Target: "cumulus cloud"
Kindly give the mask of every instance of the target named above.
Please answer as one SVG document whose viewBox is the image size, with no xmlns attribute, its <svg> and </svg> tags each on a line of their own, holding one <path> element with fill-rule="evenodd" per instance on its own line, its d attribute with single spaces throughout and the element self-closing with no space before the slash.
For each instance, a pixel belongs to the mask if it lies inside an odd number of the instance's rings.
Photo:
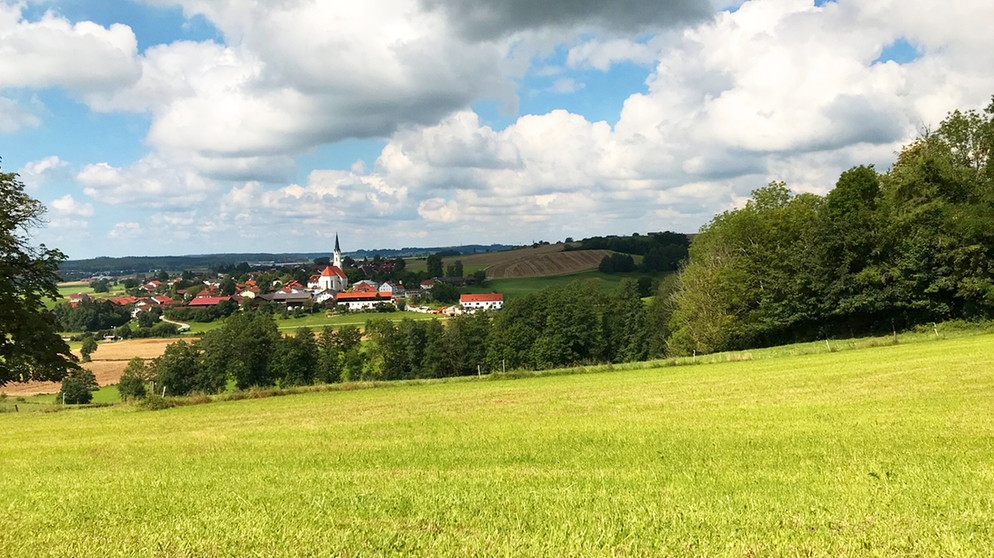
<svg viewBox="0 0 994 558">
<path fill-rule="evenodd" d="M 150 155 L 130 167 L 120 168 L 104 163 L 87 165 L 76 176 L 76 181 L 83 185 L 85 194 L 97 201 L 112 205 L 130 205 L 146 208 L 185 209 L 203 202 L 218 189 L 217 184 L 188 169 L 171 165 L 156 157 Z"/>
<path fill-rule="evenodd" d="M 478 40 L 489 40 L 523 31 L 545 28 L 597 27 L 612 31 L 637 32 L 649 29 L 673 27 L 703 20 L 711 16 L 709 5 L 695 0 L 617 0 L 613 2 L 605 2 L 598 0 L 547 0 L 540 2 L 528 0 L 477 0 L 470 2 L 458 0 L 421 0 L 422 5 L 445 13 L 465 35 Z"/>
<path fill-rule="evenodd" d="M 28 189 L 37 190 L 51 175 L 60 175 L 64 173 L 68 170 L 68 164 L 57 156 L 53 155 L 37 160 L 26 163 L 18 172 L 20 178 Z"/>
<path fill-rule="evenodd" d="M 136 222 L 117 222 L 107 234 L 107 237 L 111 239 L 129 239 L 142 232 L 142 228 L 140 224 Z"/>
<path fill-rule="evenodd" d="M 90 91 L 118 87 L 138 79 L 140 68 L 137 61 L 137 40 L 129 26 L 117 24 L 105 27 L 89 22 L 73 23 L 48 11 L 37 22 L 23 19 L 21 3 L 11 5 L 0 2 L 0 48 L 4 61 L 0 66 L 0 88 L 26 88 L 64 87 L 78 91 Z"/>
<path fill-rule="evenodd" d="M 63 215 L 68 215 L 86 217 L 90 217 L 95 213 L 92 205 L 88 203 L 78 203 L 69 193 L 63 196 L 52 201 L 50 205 L 56 213 Z"/>
<path fill-rule="evenodd" d="M 84 230 L 89 228 L 89 218 L 94 215 L 94 209 L 91 203 L 81 203 L 75 200 L 69 193 L 52 201 L 48 204 L 50 208 L 48 219 L 48 225 L 53 228 L 60 229 L 71 229 Z"/>
<path fill-rule="evenodd" d="M 0 96 L 0 133 L 11 134 L 25 128 L 31 128 L 36 127 L 41 124 L 41 119 L 37 116 L 36 111 L 30 109 L 13 99 Z"/>
</svg>

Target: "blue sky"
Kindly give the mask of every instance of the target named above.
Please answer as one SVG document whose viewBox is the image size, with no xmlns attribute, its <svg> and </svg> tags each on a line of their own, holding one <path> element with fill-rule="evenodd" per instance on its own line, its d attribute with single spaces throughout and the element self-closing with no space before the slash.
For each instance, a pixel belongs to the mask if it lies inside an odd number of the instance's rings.
<svg viewBox="0 0 994 558">
<path fill-rule="evenodd" d="M 826 193 L 842 170 L 861 163 L 885 169 L 923 122 L 935 126 L 951 109 L 984 107 L 994 92 L 994 40 L 986 28 L 994 9 L 987 0 L 965 0 L 954 5 L 928 0 L 714 0 L 621 0 L 617 3 L 426 0 L 377 0 L 360 4 L 311 1 L 267 4 L 238 0 L 57 1 L 0 1 L 0 156 L 3 170 L 19 172 L 30 193 L 48 206 L 47 223 L 34 237 L 74 258 L 219 252 L 329 251 L 337 231 L 346 250 L 471 243 L 511 243 L 660 230 L 695 231 L 717 213 L 743 204 L 753 189 L 781 179 L 797 192 Z"/>
</svg>

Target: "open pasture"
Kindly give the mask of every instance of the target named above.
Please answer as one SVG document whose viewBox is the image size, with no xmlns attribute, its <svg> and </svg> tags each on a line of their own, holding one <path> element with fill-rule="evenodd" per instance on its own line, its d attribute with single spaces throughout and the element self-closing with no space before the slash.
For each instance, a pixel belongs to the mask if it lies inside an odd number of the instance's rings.
<svg viewBox="0 0 994 558">
<path fill-rule="evenodd" d="M 0 414 L 4 506 L 0 506 L 0 554 L 7 556 L 355 556 L 359 555 L 652 556 L 991 556 L 994 548 L 994 377 L 990 351 L 994 335 L 978 336 L 793 357 L 515 380 L 464 380 L 226 402 L 149 412 L 124 406 L 47 414 Z"/>
</svg>

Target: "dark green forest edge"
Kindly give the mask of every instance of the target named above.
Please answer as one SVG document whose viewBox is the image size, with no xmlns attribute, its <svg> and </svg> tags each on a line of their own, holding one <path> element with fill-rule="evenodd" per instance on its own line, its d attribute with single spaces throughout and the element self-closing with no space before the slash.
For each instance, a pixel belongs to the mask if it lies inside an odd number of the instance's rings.
<svg viewBox="0 0 994 558">
<path fill-rule="evenodd" d="M 989 164 L 994 142 L 994 99 L 984 111 L 953 111 L 934 132 L 926 132 L 901 151 L 889 172 L 882 174 L 865 165 L 843 172 L 834 189 L 824 197 L 808 194 L 792 195 L 784 183 L 774 183 L 756 191 L 746 207 L 716 216 L 693 242 L 673 300 L 672 335 L 666 344 L 672 353 L 709 352 L 782 344 L 798 341 L 889 332 L 931 322 L 956 319 L 971 320 L 990 319 L 994 308 L 994 168 Z"/>
<path fill-rule="evenodd" d="M 136 361 L 122 380 L 141 393 L 144 380 L 154 379 L 170 394 L 219 392 L 233 379 L 238 388 L 305 385 L 326 382 L 437 378 L 512 370 L 536 370 L 587 364 L 633 362 L 662 357 L 745 349 L 796 342 L 895 332 L 936 321 L 991 319 L 994 302 L 994 171 L 988 163 L 994 144 L 994 101 L 983 111 L 952 112 L 939 126 L 902 149 L 890 171 L 882 174 L 869 165 L 844 171 L 829 195 L 794 194 L 780 181 L 757 190 L 745 207 L 720 214 L 701 229 L 680 272 L 664 279 L 651 303 L 644 303 L 635 280 L 626 280 L 616 293 L 607 295 L 592 284 L 578 282 L 509 301 L 502 311 L 463 316 L 442 324 L 436 321 L 368 321 L 364 341 L 357 328 L 329 329 L 316 336 L 305 329 L 293 337 L 282 337 L 269 317 L 235 314 L 224 327 L 191 344 L 177 343 L 149 367 Z"/>
</svg>

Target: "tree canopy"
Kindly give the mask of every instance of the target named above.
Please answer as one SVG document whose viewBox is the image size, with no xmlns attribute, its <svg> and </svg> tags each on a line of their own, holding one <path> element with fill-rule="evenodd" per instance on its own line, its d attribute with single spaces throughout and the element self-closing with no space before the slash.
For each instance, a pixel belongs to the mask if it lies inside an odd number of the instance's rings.
<svg viewBox="0 0 994 558">
<path fill-rule="evenodd" d="M 42 246 L 35 248 L 30 243 L 29 230 L 40 224 L 44 211 L 43 205 L 25 193 L 23 184 L 16 173 L 4 173 L 0 170 L 0 386 L 8 383 L 34 380 L 59 381 L 78 366 L 67 345 L 57 333 L 55 317 L 45 307 L 45 299 L 57 299 L 58 265 L 67 258 L 60 251 Z"/>
<path fill-rule="evenodd" d="M 994 197 L 994 167 L 989 163 L 994 147 L 994 101 L 983 111 L 952 112 L 934 133 L 926 133 L 903 149 L 890 170 L 882 174 L 869 166 L 857 166 L 841 174 L 833 190 L 823 197 L 807 194 L 795 195 L 781 182 L 756 190 L 745 207 L 718 215 L 703 228 L 690 247 L 690 260 L 681 272 L 670 325 L 673 331 L 670 346 L 675 353 L 706 352 L 777 344 L 828 337 L 887 332 L 929 322 L 953 319 L 989 319 L 994 317 Z"/>
</svg>

